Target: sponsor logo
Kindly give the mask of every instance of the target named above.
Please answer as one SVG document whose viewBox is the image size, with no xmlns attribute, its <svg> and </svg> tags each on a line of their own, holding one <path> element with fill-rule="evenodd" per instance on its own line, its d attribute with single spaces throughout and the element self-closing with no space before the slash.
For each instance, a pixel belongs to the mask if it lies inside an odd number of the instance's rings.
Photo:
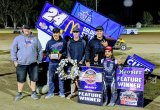
<svg viewBox="0 0 160 110">
<path fill-rule="evenodd" d="M 96 83 L 96 72 L 94 70 L 90 69 L 88 69 L 87 71 L 86 69 L 84 76 L 83 77 L 84 81 L 88 84 L 92 84 Z"/>
<path fill-rule="evenodd" d="M 80 28 L 80 24 L 78 23 L 74 23 L 74 21 L 72 20 L 69 22 L 68 23 L 65 28 L 64 31 L 66 32 L 71 24 L 70 35 L 72 33 L 73 29 L 73 28 L 77 27 Z"/>
<path fill-rule="evenodd" d="M 138 99 L 137 94 L 132 91 L 124 91 L 126 92 L 122 92 L 120 96 L 120 104 L 125 105 L 133 105 L 137 106 Z"/>
</svg>

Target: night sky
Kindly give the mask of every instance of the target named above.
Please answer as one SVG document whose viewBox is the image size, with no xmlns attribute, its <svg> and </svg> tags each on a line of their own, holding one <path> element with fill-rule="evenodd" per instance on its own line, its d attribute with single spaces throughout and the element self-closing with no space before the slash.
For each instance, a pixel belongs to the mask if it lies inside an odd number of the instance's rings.
<svg viewBox="0 0 160 110">
<path fill-rule="evenodd" d="M 100 8 L 97 10 L 101 13 L 102 13 L 107 16 L 125 25 L 131 24 L 129 25 L 134 25 L 138 22 L 142 22 L 143 18 L 143 12 L 146 11 L 150 12 L 153 17 L 153 23 L 156 24 L 158 23 L 158 19 L 160 19 L 160 17 L 158 17 L 158 10 L 160 10 L 160 0 L 133 0 L 133 4 L 132 7 L 124 7 L 123 2 L 125 0 L 101 0 L 101 1 L 98 8 Z"/>
<path fill-rule="evenodd" d="M 146 11 L 150 12 L 153 17 L 153 23 L 156 24 L 158 23 L 158 19 L 160 22 L 160 17 L 158 15 L 158 9 L 160 12 L 160 0 L 133 0 L 133 4 L 132 7 L 124 7 L 123 2 L 125 1 L 123 0 L 100 0 L 100 2 L 98 6 L 98 12 L 114 20 L 115 21 L 120 23 L 124 25 L 134 25 L 138 22 L 143 22 L 143 15 L 144 11 Z M 59 4 L 61 0 L 54 0 L 55 1 L 55 5 L 57 5 Z M 54 1 L 52 0 L 48 0 L 51 2 Z M 76 0 L 73 0 L 73 1 L 77 1 Z M 77 0 L 78 1 L 80 1 L 81 0 Z M 95 2 L 95 0 L 92 1 Z M 43 1 L 44 3 L 44 0 Z"/>
</svg>

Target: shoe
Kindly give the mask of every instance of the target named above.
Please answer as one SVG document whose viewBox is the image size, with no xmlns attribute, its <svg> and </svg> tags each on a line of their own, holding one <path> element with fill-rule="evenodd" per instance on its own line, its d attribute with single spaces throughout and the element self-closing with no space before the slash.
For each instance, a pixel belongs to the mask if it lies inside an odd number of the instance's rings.
<svg viewBox="0 0 160 110">
<path fill-rule="evenodd" d="M 67 97 L 67 99 L 71 99 L 72 95 L 73 94 L 69 94 Z"/>
<path fill-rule="evenodd" d="M 23 95 L 19 93 L 18 93 L 15 98 L 15 101 L 18 101 L 22 99 L 23 97 Z"/>
<path fill-rule="evenodd" d="M 32 93 L 31 96 L 31 98 L 35 100 L 39 99 L 39 98 L 36 93 Z"/>
<path fill-rule="evenodd" d="M 67 99 L 71 99 L 71 97 L 72 97 L 76 94 L 74 93 L 70 94 L 67 96 Z"/>
<path fill-rule="evenodd" d="M 109 103 L 108 106 L 115 106 L 115 103 Z"/>
<path fill-rule="evenodd" d="M 45 99 L 49 99 L 53 97 L 55 95 L 52 93 L 48 93 L 45 97 Z"/>
<path fill-rule="evenodd" d="M 64 94 L 60 94 L 58 95 L 62 98 L 65 98 L 65 95 Z"/>
<path fill-rule="evenodd" d="M 107 103 L 109 102 L 105 101 L 103 105 L 103 106 L 107 106 Z"/>
</svg>

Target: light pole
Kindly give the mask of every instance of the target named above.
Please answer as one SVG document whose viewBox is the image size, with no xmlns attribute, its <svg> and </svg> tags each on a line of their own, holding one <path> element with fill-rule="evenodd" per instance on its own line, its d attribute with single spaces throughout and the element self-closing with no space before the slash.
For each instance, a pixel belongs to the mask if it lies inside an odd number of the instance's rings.
<svg viewBox="0 0 160 110">
<path fill-rule="evenodd" d="M 53 6 L 54 4 L 54 0 L 53 1 Z"/>
<path fill-rule="evenodd" d="M 96 2 L 96 12 L 97 10 L 97 0 L 95 0 Z"/>
</svg>

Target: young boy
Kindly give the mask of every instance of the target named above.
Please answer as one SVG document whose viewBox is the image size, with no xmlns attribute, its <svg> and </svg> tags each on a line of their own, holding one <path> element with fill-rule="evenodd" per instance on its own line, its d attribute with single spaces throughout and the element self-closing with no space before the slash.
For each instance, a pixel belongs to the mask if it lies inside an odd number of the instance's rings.
<svg viewBox="0 0 160 110">
<path fill-rule="evenodd" d="M 106 94 L 106 99 L 104 105 L 113 106 L 114 106 L 117 99 L 118 94 L 117 93 L 117 88 L 116 90 L 115 85 L 116 69 L 118 65 L 119 67 L 121 62 L 119 60 L 117 65 L 117 59 L 116 61 L 113 55 L 113 50 L 111 46 L 107 46 L 105 49 L 105 57 L 103 61 L 104 71 L 104 79 L 106 86 L 105 92 Z M 108 103 L 109 100 L 108 96 L 109 92 L 111 94 L 111 98 L 109 104 Z"/>
<path fill-rule="evenodd" d="M 81 64 L 79 65 L 83 64 L 84 60 L 85 55 L 84 57 L 85 52 L 86 42 L 82 39 L 80 37 L 80 32 L 79 28 L 74 28 L 73 31 L 73 39 L 72 39 L 68 42 L 67 49 L 67 54 L 69 59 L 77 60 L 78 64 Z M 76 85 L 78 88 L 78 83 L 77 79 L 78 81 L 77 77 L 76 79 L 71 81 L 71 87 L 70 85 L 71 89 L 71 95 L 70 93 L 67 97 L 67 99 L 69 99 L 75 95 L 77 94 L 75 94 L 76 90 Z"/>
</svg>

